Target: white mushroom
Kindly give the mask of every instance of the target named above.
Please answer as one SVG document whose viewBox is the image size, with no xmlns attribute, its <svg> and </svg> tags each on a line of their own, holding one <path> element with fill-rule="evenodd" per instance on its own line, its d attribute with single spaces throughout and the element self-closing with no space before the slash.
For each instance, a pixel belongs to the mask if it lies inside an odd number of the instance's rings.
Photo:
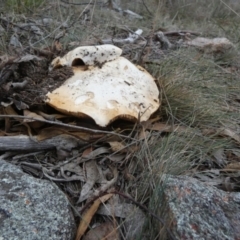
<svg viewBox="0 0 240 240">
<path fill-rule="evenodd" d="M 122 54 L 122 50 L 114 45 L 106 44 L 107 45 L 91 46 L 84 46 L 76 48 L 73 50 L 69 52 L 63 57 L 62 58 L 58 57 L 54 59 L 50 65 L 49 70 L 51 70 L 58 67 L 65 66 L 76 66 L 85 65 L 89 66 L 96 65 L 100 66 L 106 62 L 117 59 Z"/>
<path fill-rule="evenodd" d="M 48 100 L 47 99 L 48 104 L 60 111 L 69 114 L 80 117 L 91 117 L 99 126 L 105 126 L 117 118 L 123 118 L 136 121 L 139 117 L 140 121 L 146 121 L 159 107 L 159 91 L 152 76 L 144 69 L 136 66 L 123 57 L 118 57 L 114 60 L 105 62 L 100 68 L 97 66 L 90 66 L 86 71 L 78 67 L 73 67 L 74 75 L 70 78 L 61 86 L 52 92 L 47 94 Z M 72 57 L 71 60 L 75 61 Z"/>
</svg>

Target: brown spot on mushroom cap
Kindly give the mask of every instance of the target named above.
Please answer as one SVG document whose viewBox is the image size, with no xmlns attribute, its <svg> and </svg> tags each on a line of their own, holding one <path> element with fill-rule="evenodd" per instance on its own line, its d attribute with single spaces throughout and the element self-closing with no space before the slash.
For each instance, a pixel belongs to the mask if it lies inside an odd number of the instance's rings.
<svg viewBox="0 0 240 240">
<path fill-rule="evenodd" d="M 123 118 L 135 121 L 140 115 L 140 121 L 146 121 L 159 107 L 159 92 L 153 78 L 145 69 L 137 67 L 129 61 L 123 57 L 119 57 L 114 60 L 105 63 L 101 68 L 92 66 L 87 69 L 89 70 L 84 71 L 77 67 L 73 68 L 75 74 L 70 78 L 61 86 L 52 92 L 47 94 L 49 104 L 61 112 L 68 113 L 75 116 L 82 117 L 88 116 L 94 120 L 99 126 L 105 126 L 117 118 Z"/>
</svg>

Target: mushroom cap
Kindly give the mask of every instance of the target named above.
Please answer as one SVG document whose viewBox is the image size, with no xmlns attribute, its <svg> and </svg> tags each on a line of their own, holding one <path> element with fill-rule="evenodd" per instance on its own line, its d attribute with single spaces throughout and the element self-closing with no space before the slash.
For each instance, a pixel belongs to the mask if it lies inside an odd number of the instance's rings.
<svg viewBox="0 0 240 240">
<path fill-rule="evenodd" d="M 123 118 L 131 120 L 135 120 L 146 121 L 159 107 L 159 91 L 152 76 L 144 69 L 136 66 L 123 57 L 119 57 L 114 60 L 107 62 L 100 68 L 96 66 L 91 66 L 86 70 L 76 67 L 73 68 L 74 74 L 72 77 L 66 80 L 64 84 L 52 92 L 47 94 L 47 103 L 59 111 L 80 117 L 90 117 L 99 125 L 104 127 L 117 118 Z"/>
<path fill-rule="evenodd" d="M 62 58 L 58 57 L 53 60 L 50 65 L 49 70 L 51 70 L 58 67 L 65 66 L 70 66 L 88 65 L 86 66 L 100 65 L 100 66 L 106 62 L 113 60 L 117 58 L 122 54 L 122 50 L 114 45 L 106 44 L 107 45 L 91 46 L 86 46 L 78 47 L 71 51 L 70 51 L 64 56 Z"/>
</svg>

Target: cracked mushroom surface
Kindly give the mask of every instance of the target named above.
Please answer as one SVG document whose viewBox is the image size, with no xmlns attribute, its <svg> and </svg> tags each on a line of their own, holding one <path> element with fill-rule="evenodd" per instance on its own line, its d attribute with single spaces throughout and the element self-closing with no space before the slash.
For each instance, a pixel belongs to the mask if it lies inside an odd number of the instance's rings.
<svg viewBox="0 0 240 240">
<path fill-rule="evenodd" d="M 136 121 L 139 117 L 141 121 L 145 121 L 158 109 L 160 104 L 159 99 L 159 91 L 152 76 L 144 69 L 136 66 L 123 57 L 116 56 L 114 60 L 106 61 L 101 67 L 97 66 L 88 66 L 88 68 L 77 67 L 73 67 L 74 75 L 65 81 L 63 85 L 56 89 L 52 92 L 47 94 L 47 103 L 61 112 L 73 115 L 79 117 L 90 117 L 100 126 L 104 127 L 116 119 L 121 118 Z"/>
</svg>

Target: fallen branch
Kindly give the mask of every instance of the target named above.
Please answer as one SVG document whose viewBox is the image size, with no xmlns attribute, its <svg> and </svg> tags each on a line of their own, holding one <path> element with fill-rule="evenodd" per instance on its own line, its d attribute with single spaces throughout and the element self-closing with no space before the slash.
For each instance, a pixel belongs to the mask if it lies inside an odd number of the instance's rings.
<svg viewBox="0 0 240 240">
<path fill-rule="evenodd" d="M 0 151 L 33 151 L 46 150 L 50 150 L 55 148 L 54 144 L 52 144 L 46 141 L 42 142 L 33 141 L 30 137 L 24 135 L 20 135 L 18 136 L 8 136 L 0 137 Z"/>
<path fill-rule="evenodd" d="M 87 143 L 74 137 L 70 135 L 64 134 L 62 134 L 43 141 L 39 141 L 38 142 L 37 137 L 33 136 L 20 135 L 16 136 L 1 136 L 0 139 L 0 151 L 31 151 L 48 150 L 55 149 L 59 150 L 61 149 L 66 150 L 70 150 L 78 146 L 82 146 Z"/>
</svg>

